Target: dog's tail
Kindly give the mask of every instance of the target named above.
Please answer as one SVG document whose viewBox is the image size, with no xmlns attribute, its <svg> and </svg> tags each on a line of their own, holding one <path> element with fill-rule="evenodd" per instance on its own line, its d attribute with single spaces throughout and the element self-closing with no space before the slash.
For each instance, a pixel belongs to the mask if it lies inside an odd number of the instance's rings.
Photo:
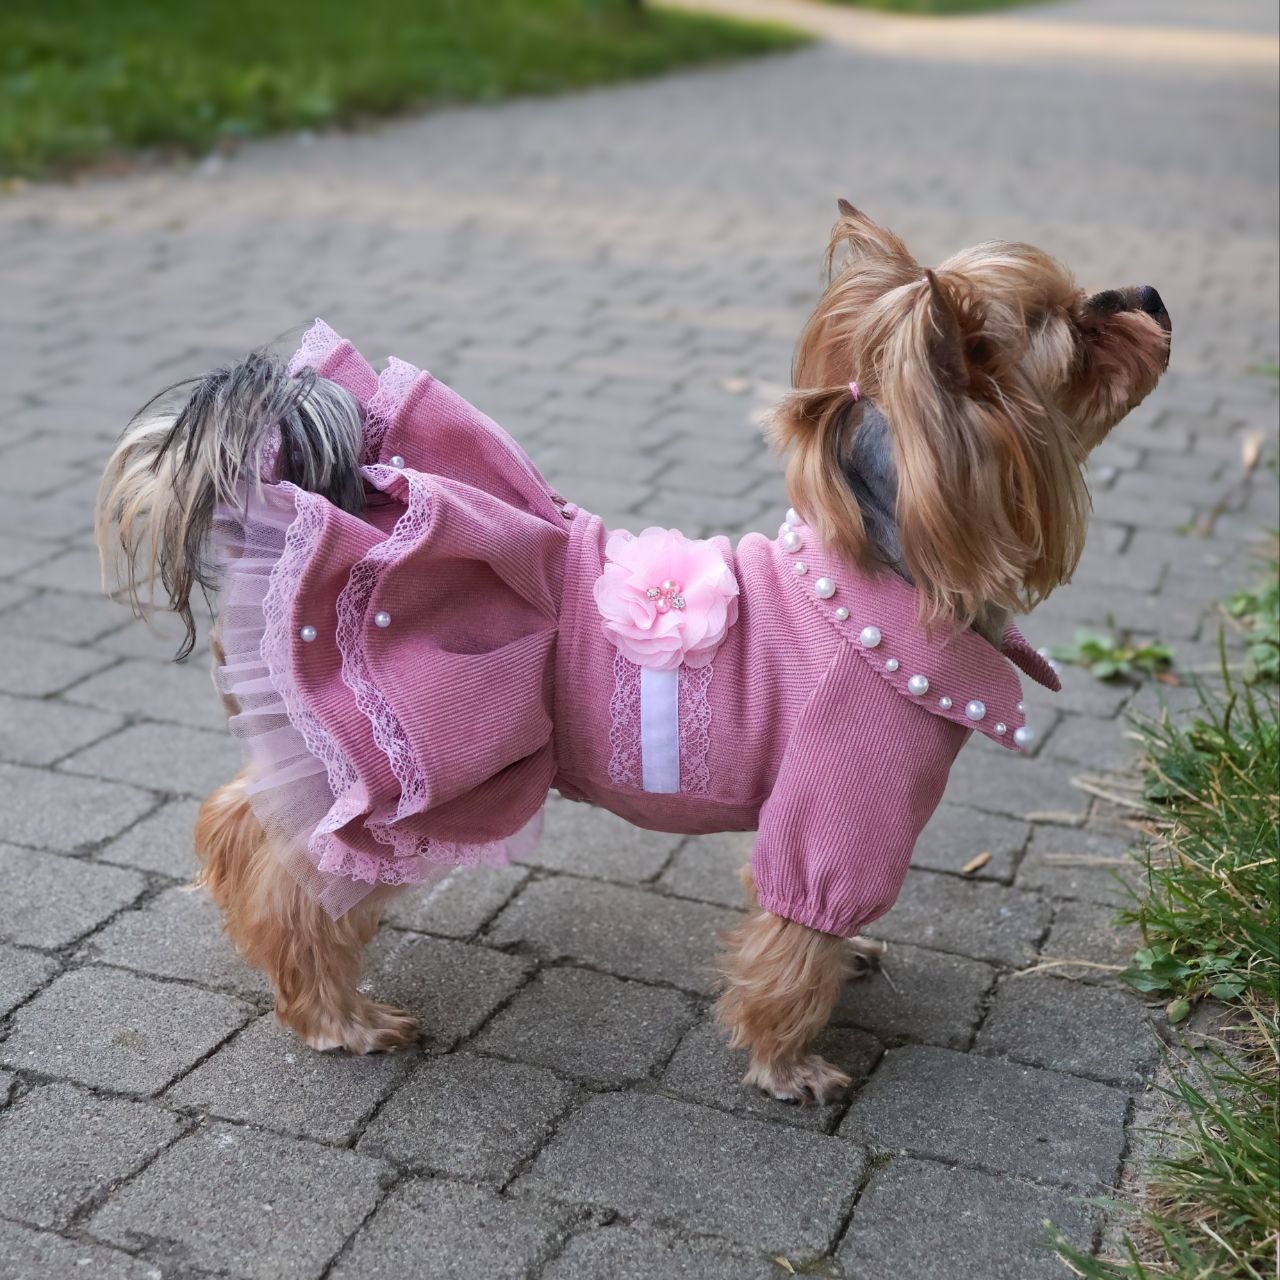
<svg viewBox="0 0 1280 1280">
<path fill-rule="evenodd" d="M 193 650 L 196 633 L 191 598 L 197 587 L 206 595 L 217 583 L 209 546 L 216 508 L 242 503 L 262 479 L 287 480 L 301 488 L 319 493 L 344 510 L 358 512 L 365 505 L 359 463 L 363 434 L 361 405 L 347 390 L 306 370 L 294 378 L 280 359 L 258 351 L 239 361 L 163 391 L 135 415 L 111 454 L 99 491 L 95 527 L 106 590 L 122 592 L 138 617 L 148 618 L 156 604 L 157 579 L 168 607 L 182 619 L 186 635 L 176 657 L 184 658 Z M 271 476 L 260 475 L 267 455 L 272 457 Z"/>
</svg>

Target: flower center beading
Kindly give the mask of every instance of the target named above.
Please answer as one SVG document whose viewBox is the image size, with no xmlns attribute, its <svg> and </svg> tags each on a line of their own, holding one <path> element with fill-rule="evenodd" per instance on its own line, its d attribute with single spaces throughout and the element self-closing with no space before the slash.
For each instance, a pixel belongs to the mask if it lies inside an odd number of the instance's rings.
<svg viewBox="0 0 1280 1280">
<path fill-rule="evenodd" d="M 646 596 L 655 602 L 655 609 L 660 614 L 664 614 L 671 609 L 682 610 L 686 607 L 685 597 L 681 594 L 682 588 L 680 583 L 672 579 L 666 579 L 659 586 L 647 588 Z"/>
</svg>

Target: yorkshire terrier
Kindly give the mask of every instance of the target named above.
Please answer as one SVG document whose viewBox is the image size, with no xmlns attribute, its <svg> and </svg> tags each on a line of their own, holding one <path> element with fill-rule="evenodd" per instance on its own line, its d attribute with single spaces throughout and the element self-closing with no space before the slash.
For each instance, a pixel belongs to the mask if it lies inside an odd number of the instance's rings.
<svg viewBox="0 0 1280 1280">
<path fill-rule="evenodd" d="M 1169 359 L 1171 321 L 1149 285 L 1085 294 L 1056 260 L 1025 243 L 985 242 L 926 270 L 895 237 L 843 200 L 828 251 L 828 284 L 799 340 L 791 392 L 772 424 L 793 504 L 775 538 L 689 540 L 675 530 L 613 531 L 552 489 L 511 437 L 432 376 L 394 358 L 380 374 L 321 321 L 288 365 L 262 352 L 160 394 L 126 428 L 103 477 L 96 528 L 105 566 L 145 616 L 159 587 L 194 643 L 193 593 L 222 590 L 212 649 L 232 728 L 247 746 L 247 769 L 205 800 L 195 832 L 201 875 L 243 956 L 271 977 L 279 1019 L 314 1047 L 363 1053 L 406 1045 L 417 1033 L 411 1017 L 358 992 L 360 956 L 390 895 L 464 864 L 501 861 L 528 846 L 548 790 L 605 807 L 640 826 L 678 833 L 757 830 L 744 921 L 727 936 L 717 1014 L 733 1046 L 749 1050 L 748 1082 L 785 1101 L 826 1101 L 849 1081 L 811 1049 L 857 956 L 874 959 L 876 946 L 856 935 L 892 905 L 956 753 L 975 729 L 1016 753 L 1030 742 L 1016 669 L 1053 688 L 1057 678 L 1010 622 L 1072 576 L 1085 540 L 1089 503 L 1083 468 L 1090 451 L 1154 388 Z"/>
</svg>

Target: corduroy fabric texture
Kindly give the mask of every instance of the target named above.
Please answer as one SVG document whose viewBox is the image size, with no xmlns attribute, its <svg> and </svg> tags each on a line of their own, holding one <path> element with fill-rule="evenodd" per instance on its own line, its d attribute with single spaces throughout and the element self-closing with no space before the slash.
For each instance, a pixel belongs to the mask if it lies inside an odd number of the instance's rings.
<svg viewBox="0 0 1280 1280">
<path fill-rule="evenodd" d="M 387 410 L 385 380 L 366 479 L 371 504 L 362 518 L 329 507 L 303 570 L 288 585 L 292 647 L 289 706 L 301 699 L 356 779 L 332 800 L 343 825 L 326 836 L 359 857 L 331 863 L 368 882 L 404 883 L 413 865 L 484 860 L 535 817 L 550 788 L 610 809 L 642 827 L 688 833 L 760 828 L 753 865 L 763 907 L 827 933 L 851 934 L 890 907 L 900 888 L 915 840 L 939 801 L 954 757 L 974 727 L 1010 747 L 1023 721 L 1014 659 L 1036 678 L 1056 684 L 1048 667 L 1011 631 L 1004 656 L 973 632 L 930 635 L 917 623 L 915 592 L 892 575 L 867 575 L 829 559 L 797 521 L 800 548 L 757 535 L 714 543 L 739 582 L 739 615 L 714 657 L 706 693 L 710 721 L 704 784 L 695 793 L 651 794 L 609 776 L 618 654 L 605 637 L 592 592 L 605 563 L 603 522 L 553 492 L 511 437 L 439 381 L 395 369 L 398 403 Z M 303 354 L 319 374 L 345 385 L 366 407 L 379 393 L 379 378 L 347 342 L 328 331 L 304 342 Z M 311 831 L 297 831 L 292 842 L 325 874 Z M 869 647 L 859 638 L 868 624 L 880 629 L 880 642 Z M 927 677 L 928 694 L 911 692 L 912 675 Z"/>
</svg>

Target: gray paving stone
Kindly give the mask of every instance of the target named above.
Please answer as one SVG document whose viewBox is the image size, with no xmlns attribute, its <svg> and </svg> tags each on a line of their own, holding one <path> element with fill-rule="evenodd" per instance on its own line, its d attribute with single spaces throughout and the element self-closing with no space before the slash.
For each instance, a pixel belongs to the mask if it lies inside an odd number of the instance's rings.
<svg viewBox="0 0 1280 1280">
<path fill-rule="evenodd" d="M 414 1055 L 405 1053 L 358 1056 L 314 1051 L 278 1024 L 272 1015 L 254 1021 L 230 1042 L 171 1087 L 164 1096 L 166 1103 L 330 1143 L 344 1144 L 355 1136 L 361 1123 L 412 1068 Z"/>
<path fill-rule="evenodd" d="M 385 1165 L 350 1152 L 268 1134 L 248 1128 L 212 1125 L 165 1150 L 141 1175 L 118 1190 L 90 1220 L 88 1230 L 102 1240 L 140 1251 L 156 1263 L 198 1257 L 203 1266 L 249 1280 L 286 1280 L 317 1277 L 348 1236 L 374 1208 L 388 1170 Z M 199 1213 L 192 1213 L 191 1196 L 198 1189 Z"/>
<path fill-rule="evenodd" d="M 14 843 L 72 852 L 118 833 L 154 806 L 154 800 L 145 793 L 129 787 L 16 766 L 0 765 L 0 830 Z"/>
<path fill-rule="evenodd" d="M 629 1280 L 779 1280 L 787 1274 L 782 1267 L 767 1259 L 742 1252 L 722 1242 L 706 1238 L 680 1239 L 654 1228 L 611 1225 L 575 1235 L 543 1274 L 543 1280 L 602 1280 L 606 1277 Z"/>
<path fill-rule="evenodd" d="M 1159 1057 L 1159 1043 L 1147 1010 L 1134 995 L 1056 978 L 1014 976 L 1003 980 L 975 1047 L 1036 1065 L 1134 1087 L 1146 1080 Z"/>
<path fill-rule="evenodd" d="M 193 878 L 198 868 L 194 850 L 194 829 L 200 803 L 193 801 L 177 800 L 166 804 L 106 845 L 98 854 L 98 861 L 121 864 L 186 882 Z"/>
<path fill-rule="evenodd" d="M 157 721 L 178 723 L 201 729 L 221 730 L 225 723 L 225 713 L 207 664 L 202 662 L 178 664 L 139 660 L 126 661 L 79 683 L 65 695 L 68 701 Z"/>
<path fill-rule="evenodd" d="M 155 1106 L 91 1094 L 68 1084 L 56 1083 L 34 1088 L 0 1116 L 0 1163 L 7 1173 L 0 1185 L 0 1213 L 41 1227 L 65 1227 L 72 1216 L 112 1183 L 131 1174 L 181 1133 L 179 1118 Z"/>
<path fill-rule="evenodd" d="M 674 991 L 650 987 L 585 970 L 562 968 L 542 971 L 484 1029 L 475 1042 L 480 1050 L 542 1066 L 600 1085 L 619 1085 L 645 1077 L 665 1062 L 696 1015 L 688 997 Z"/>
<path fill-rule="evenodd" d="M 523 1280 L 553 1252 L 573 1220 L 572 1212 L 505 1198 L 486 1188 L 417 1180 L 396 1188 L 361 1231 L 331 1273 L 335 1280 L 361 1280 L 373 1276 L 411 1275 L 442 1280 L 472 1276 L 493 1280 Z"/>
<path fill-rule="evenodd" d="M 1049 906 L 1039 896 L 993 884 L 971 883 L 953 877 L 918 871 L 909 874 L 897 903 L 887 915 L 868 926 L 866 932 L 874 937 L 926 946 L 999 963 L 1026 964 L 1034 956 L 1036 945 L 1049 923 Z"/>
<path fill-rule="evenodd" d="M 239 748 L 226 732 L 204 732 L 183 726 L 145 723 L 130 726 L 119 733 L 66 759 L 61 767 L 69 773 L 89 775 L 158 790 L 201 798 L 233 777 L 243 765 Z"/>
<path fill-rule="evenodd" d="M 1053 1221 L 1079 1249 L 1089 1250 L 1098 1213 L 1067 1193 L 981 1172 L 899 1157 L 875 1174 L 862 1195 L 836 1257 L 850 1276 L 910 1276 L 914 1280 L 952 1280 L 959 1275 L 979 1280 L 1056 1280 L 1064 1274 L 1064 1265 L 1047 1243 L 1046 1221 Z"/>
<path fill-rule="evenodd" d="M 883 956 L 879 970 L 846 983 L 831 1017 L 834 1022 L 863 1028 L 888 1041 L 921 1041 L 959 1049 L 967 1048 L 979 1020 L 986 992 L 992 987 L 996 973 L 988 964 L 901 943 L 892 943 Z"/>
<path fill-rule="evenodd" d="M 165 978 L 177 978 L 230 991 L 248 998 L 269 996 L 270 984 L 261 972 L 251 968 L 240 958 L 223 930 L 220 912 L 204 892 L 187 887 L 169 888 L 137 910 L 122 915 L 80 949 L 82 958 L 102 962 Z"/>
<path fill-rule="evenodd" d="M 969 879 L 1011 881 L 1018 858 L 1026 844 L 1030 830 L 1027 823 L 983 813 L 959 805 L 944 802 L 924 829 L 912 855 L 912 866 L 960 875 L 968 862 L 986 852 L 992 856 L 984 866 L 965 876 Z"/>
<path fill-rule="evenodd" d="M 10 631 L 0 629 L 0 691 L 31 697 L 41 697 L 57 693 L 92 673 L 110 665 L 116 659 L 90 649 L 73 647 L 44 638 L 30 639 Z"/>
<path fill-rule="evenodd" d="M 540 1068 L 467 1053 L 458 1053 L 424 1061 L 372 1120 L 360 1141 L 358 1150 L 393 1161 L 466 1179 L 503 1182 L 547 1140 L 557 1119 L 572 1105 L 578 1090 L 571 1084 Z"/>
<path fill-rule="evenodd" d="M 658 882 L 660 887 L 678 896 L 696 899 L 732 908 L 742 908 L 746 903 L 741 877 L 742 869 L 749 865 L 755 839 L 755 832 L 730 832 L 689 838 Z"/>
<path fill-rule="evenodd" d="M 537 847 L 526 859 L 530 864 L 587 877 L 631 883 L 650 880 L 658 875 L 685 837 L 641 829 L 626 822 L 606 810 L 587 804 L 553 798 L 547 805 L 544 831 Z"/>
<path fill-rule="evenodd" d="M 1071 784 L 1071 768 L 1047 759 L 1006 756 L 995 768 L 989 753 L 975 749 L 965 749 L 952 769 L 945 796 L 951 801 L 979 809 L 1030 821 L 1072 820 L 1083 817 L 1088 808 L 1088 795 Z"/>
<path fill-rule="evenodd" d="M 147 884 L 138 872 L 0 844 L 0 938 L 16 943 L 48 949 L 61 947 L 77 939 L 138 898 Z"/>
<path fill-rule="evenodd" d="M 1127 728 L 1113 723 L 1080 716 L 1067 716 L 1056 726 L 1046 746 L 1046 753 L 1051 758 L 1065 761 L 1088 773 L 1119 772 L 1132 767 L 1139 749 Z"/>
<path fill-rule="evenodd" d="M 59 968 L 58 962 L 51 957 L 5 945 L 0 945 L 0 1017 L 2 1017 L 46 982 Z"/>
<path fill-rule="evenodd" d="M 92 597 L 55 591 L 45 591 L 27 595 L 24 601 L 0 615 L 0 629 L 26 637 L 38 637 L 69 645 L 78 645 L 97 640 L 123 623 L 127 615 L 120 606 L 104 597 Z M 95 652 L 111 654 L 116 651 L 103 644 L 95 644 Z"/>
<path fill-rule="evenodd" d="M 472 1033 L 522 985 L 531 967 L 529 961 L 481 947 L 418 935 L 385 931 L 366 950 L 366 976 L 359 987 L 374 999 L 402 1006 L 418 1018 L 426 1041 L 433 1049 L 447 1050 Z"/>
<path fill-rule="evenodd" d="M 383 916 L 384 923 L 393 927 L 456 938 L 470 938 L 488 922 L 527 880 L 530 872 L 522 867 L 513 865 L 504 867 L 464 867 L 452 872 L 441 880 L 424 888 L 403 893 L 392 899 Z"/>
<path fill-rule="evenodd" d="M 72 548 L 61 552 L 38 566 L 18 576 L 18 580 L 32 586 L 99 597 L 102 591 L 101 568 L 97 553 L 86 548 Z"/>
<path fill-rule="evenodd" d="M 660 1078 L 663 1089 L 689 1100 L 737 1114 L 787 1124 L 817 1132 L 828 1132 L 844 1105 L 843 1098 L 825 1106 L 796 1106 L 783 1103 L 742 1082 L 748 1058 L 747 1052 L 729 1050 L 725 1033 L 710 1017 L 688 1032 Z M 883 1050 L 879 1042 L 865 1031 L 829 1026 L 816 1041 L 813 1049 L 850 1076 L 855 1091 L 868 1076 Z"/>
<path fill-rule="evenodd" d="M 0 759 L 31 765 L 47 765 L 120 728 L 124 722 L 122 717 L 46 699 L 17 698 L 0 695 Z"/>
<path fill-rule="evenodd" d="M 1057 975 L 1087 982 L 1105 983 L 1117 981 L 1116 974 L 1129 963 L 1133 955 L 1142 945 L 1140 930 L 1134 927 L 1115 923 L 1116 909 L 1084 902 L 1064 902 L 1057 905 L 1053 925 L 1041 949 L 1044 962 L 1054 962 Z"/>
<path fill-rule="evenodd" d="M 1027 852 L 1019 868 L 1016 883 L 1019 888 L 1115 907 L 1129 900 L 1125 883 L 1137 888 L 1141 879 L 1140 865 L 1134 853 L 1141 840 L 1139 834 L 1118 824 L 1100 822 L 1078 827 L 1035 825 Z"/>
<path fill-rule="evenodd" d="M 107 969 L 89 968 L 66 973 L 13 1015 L 13 1030 L 0 1047 L 0 1062 L 15 1069 L 34 1071 L 110 1090 L 155 1095 L 178 1074 L 196 1063 L 255 1012 L 250 1006 L 223 995 Z"/>
<path fill-rule="evenodd" d="M 69 1240 L 58 1235 L 25 1227 L 15 1223 L 0 1220 L 0 1260 L 4 1262 L 6 1280 L 52 1280 L 64 1277 L 92 1276 L 94 1280 L 164 1280 L 159 1269 L 119 1251 L 94 1243 Z"/>
<path fill-rule="evenodd" d="M 1123 1149 L 1127 1094 L 1109 1086 L 1050 1071 L 927 1046 L 910 1046 L 889 1051 L 841 1124 L 841 1135 L 883 1151 L 898 1151 L 977 1166 L 991 1172 L 1012 1174 L 1091 1190 L 1114 1183 Z"/>
<path fill-rule="evenodd" d="M 741 917 L 726 910 L 634 889 L 557 878 L 528 885 L 491 926 L 489 939 L 498 945 L 525 943 L 547 957 L 569 957 L 622 976 L 667 983 L 693 991 L 707 991 L 712 985 L 718 932 L 740 922 Z"/>
<path fill-rule="evenodd" d="M 609 1094 L 593 1096 L 565 1122 L 516 1187 L 559 1200 L 602 1205 L 633 1216 L 677 1222 L 695 1231 L 734 1239 L 762 1249 L 805 1256 L 820 1253 L 830 1244 L 857 1189 L 864 1167 L 863 1153 L 832 1138 L 747 1119 L 651 1095 Z M 777 1188 L 786 1186 L 789 1195 L 780 1198 Z"/>
</svg>

